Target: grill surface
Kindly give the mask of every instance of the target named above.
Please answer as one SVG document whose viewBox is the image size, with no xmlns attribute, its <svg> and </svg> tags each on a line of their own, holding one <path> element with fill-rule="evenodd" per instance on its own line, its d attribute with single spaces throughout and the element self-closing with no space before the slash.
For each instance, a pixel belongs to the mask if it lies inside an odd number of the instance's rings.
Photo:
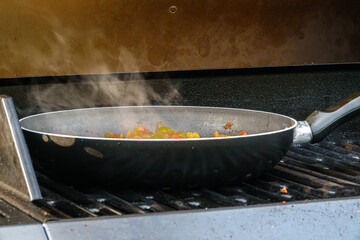
<svg viewBox="0 0 360 240">
<path fill-rule="evenodd" d="M 340 197 L 360 196 L 360 138 L 329 142 L 322 142 L 318 144 L 312 144 L 292 145 L 288 153 L 273 170 L 258 179 L 240 184 L 240 185 L 215 189 L 189 190 L 164 189 L 158 190 L 92 189 L 81 189 L 60 184 L 38 172 L 38 179 L 44 199 L 36 202 L 40 208 L 56 218 L 62 219 L 119 215 L 194 209 L 205 209 L 230 206 L 241 206 L 281 202 L 286 203 L 293 201 L 305 201 L 313 199 L 324 199 Z M 287 193 L 280 193 L 283 187 L 287 187 Z"/>
</svg>

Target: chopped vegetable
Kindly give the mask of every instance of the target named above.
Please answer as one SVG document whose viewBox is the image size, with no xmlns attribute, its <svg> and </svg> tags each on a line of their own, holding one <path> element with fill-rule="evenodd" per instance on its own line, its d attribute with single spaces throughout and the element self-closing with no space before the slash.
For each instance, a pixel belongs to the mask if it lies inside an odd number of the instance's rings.
<svg viewBox="0 0 360 240">
<path fill-rule="evenodd" d="M 157 129 L 162 128 L 160 127 L 164 127 L 164 123 L 161 121 L 157 123 L 156 128 Z"/>
<path fill-rule="evenodd" d="M 137 130 L 144 133 L 145 131 L 146 133 L 146 128 L 141 127 L 139 126 Z"/>
<path fill-rule="evenodd" d="M 287 193 L 287 189 L 288 188 L 284 187 L 279 191 L 282 193 Z"/>
<path fill-rule="evenodd" d="M 142 126 L 138 125 L 132 131 L 130 130 L 126 133 L 125 138 L 130 139 L 172 139 L 193 138 L 200 138 L 200 135 L 196 132 L 189 132 L 185 133 L 184 131 L 180 131 L 176 132 L 174 130 L 164 126 L 164 123 L 161 121 L 157 123 L 155 133 Z M 123 133 L 117 134 L 112 132 L 104 133 L 105 138 L 123 138 Z M 218 131 L 214 131 L 214 137 L 227 137 L 232 136 L 227 134 L 219 134 Z M 230 128 L 233 124 L 229 122 L 225 125 L 224 129 Z M 248 134 L 241 131 L 240 136 Z"/>
<path fill-rule="evenodd" d="M 231 129 L 231 127 L 233 124 L 229 122 L 223 127 L 226 129 Z"/>
<path fill-rule="evenodd" d="M 232 135 L 219 134 L 218 131 L 215 131 L 214 133 L 214 137 L 228 137 Z"/>
<path fill-rule="evenodd" d="M 199 134 L 195 132 L 191 133 L 193 132 L 189 132 L 185 135 L 189 138 L 200 138 Z"/>
<path fill-rule="evenodd" d="M 105 138 L 123 138 L 123 134 L 118 134 L 110 132 L 109 133 L 105 133 Z"/>
</svg>

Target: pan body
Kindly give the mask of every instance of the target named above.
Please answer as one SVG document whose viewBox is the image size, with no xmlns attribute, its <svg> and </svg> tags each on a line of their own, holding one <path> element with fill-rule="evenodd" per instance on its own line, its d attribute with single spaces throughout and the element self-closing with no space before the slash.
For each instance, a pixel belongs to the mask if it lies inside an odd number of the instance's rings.
<svg viewBox="0 0 360 240">
<path fill-rule="evenodd" d="M 35 166 L 46 171 L 54 177 L 67 182 L 75 182 L 79 184 L 102 184 L 120 187 L 136 186 L 141 187 L 179 187 L 196 188 L 206 186 L 220 186 L 234 184 L 245 179 L 258 177 L 273 167 L 282 157 L 286 152 L 293 139 L 293 131 L 297 124 L 294 119 L 278 114 L 250 110 L 238 109 L 203 107 L 167 106 L 149 106 L 145 107 L 126 107 L 94 108 L 52 112 L 30 116 L 20 120 L 21 125 Z M 154 131 L 158 121 L 163 121 L 166 126 L 176 131 L 197 132 L 204 138 L 196 139 L 158 139 L 154 140 L 134 139 L 109 139 L 103 138 L 105 132 L 125 133 L 139 124 Z M 211 138 L 215 130 L 225 134 L 238 135 L 240 131 L 247 131 L 249 135 L 220 138 Z M 228 121 L 234 125 L 225 131 L 224 126 Z"/>
</svg>

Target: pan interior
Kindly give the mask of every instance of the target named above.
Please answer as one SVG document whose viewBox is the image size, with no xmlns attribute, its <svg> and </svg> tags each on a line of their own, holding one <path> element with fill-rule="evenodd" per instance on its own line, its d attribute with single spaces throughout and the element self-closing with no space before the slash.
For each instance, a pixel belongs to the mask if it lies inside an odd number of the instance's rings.
<svg viewBox="0 0 360 240">
<path fill-rule="evenodd" d="M 21 126 L 26 129 L 43 133 L 90 137 L 103 137 L 105 132 L 125 133 L 129 130 L 132 130 L 136 125 L 140 125 L 154 131 L 158 122 L 163 121 L 166 126 L 175 130 L 175 131 L 198 132 L 201 137 L 212 137 L 215 130 L 217 130 L 221 133 L 233 135 L 239 135 L 239 131 L 245 131 L 251 134 L 271 132 L 293 127 L 297 122 L 292 119 L 282 115 L 258 111 L 238 109 L 203 107 L 167 106 L 150 106 L 148 107 L 118 107 L 81 109 L 46 113 L 30 116 L 20 120 Z M 233 123 L 231 129 L 224 130 L 224 127 L 227 122 Z"/>
</svg>

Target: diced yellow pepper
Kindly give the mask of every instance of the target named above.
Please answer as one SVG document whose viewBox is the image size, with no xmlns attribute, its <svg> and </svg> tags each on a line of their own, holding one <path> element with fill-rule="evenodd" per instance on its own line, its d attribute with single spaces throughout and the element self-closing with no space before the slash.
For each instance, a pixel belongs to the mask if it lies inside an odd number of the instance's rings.
<svg viewBox="0 0 360 240">
<path fill-rule="evenodd" d="M 200 138 L 199 134 L 195 132 L 189 132 L 185 135 L 189 138 Z"/>
</svg>

